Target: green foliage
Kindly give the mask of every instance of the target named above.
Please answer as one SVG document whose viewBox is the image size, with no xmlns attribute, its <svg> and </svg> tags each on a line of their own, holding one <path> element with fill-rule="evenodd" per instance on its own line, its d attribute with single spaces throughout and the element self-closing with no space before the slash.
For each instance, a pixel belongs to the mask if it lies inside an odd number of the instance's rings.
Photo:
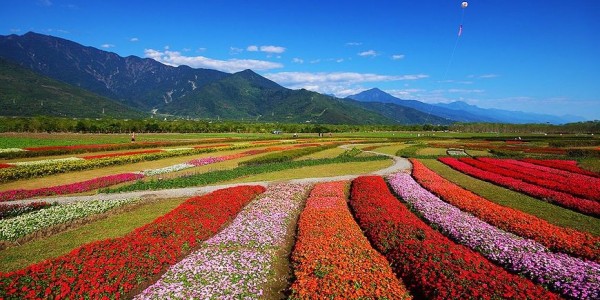
<svg viewBox="0 0 600 300">
<path fill-rule="evenodd" d="M 347 150 L 346 150 L 337 157 L 344 158 L 352 158 L 362 153 L 362 150 L 359 149 L 355 147 L 351 148 L 353 149 Z"/>
<path fill-rule="evenodd" d="M 328 145 L 313 147 L 309 147 L 289 150 L 272 153 L 268 154 L 264 156 L 256 157 L 246 161 L 240 163 L 240 165 L 256 165 L 274 163 L 290 161 L 303 156 L 308 155 L 329 149 L 337 147 L 337 143 L 332 145 Z"/>
<path fill-rule="evenodd" d="M 130 108 L 120 103 L 77 87 L 42 76 L 17 65 L 0 59 L 0 105 L 0 114 L 7 116 L 32 116 L 41 115 L 67 117 L 85 117 L 100 118 L 104 117 L 123 118 L 140 118 L 146 116 L 143 113 Z M 50 126 L 45 129 L 54 131 Z"/>
<path fill-rule="evenodd" d="M 297 168 L 329 164 L 356 162 L 365 162 L 389 159 L 384 156 L 370 156 L 368 157 L 341 157 L 310 160 L 289 161 L 278 163 L 255 165 L 241 166 L 234 169 L 213 171 L 189 176 L 163 180 L 141 181 L 114 189 L 105 189 L 100 191 L 110 193 L 143 190 L 151 190 L 177 188 L 181 188 L 193 186 L 199 186 L 232 180 L 240 177 Z"/>
</svg>

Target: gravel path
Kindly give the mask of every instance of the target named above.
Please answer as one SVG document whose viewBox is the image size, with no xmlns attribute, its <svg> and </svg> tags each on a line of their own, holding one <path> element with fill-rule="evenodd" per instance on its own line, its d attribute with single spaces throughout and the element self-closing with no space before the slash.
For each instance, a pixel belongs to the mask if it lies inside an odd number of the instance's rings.
<svg viewBox="0 0 600 300">
<path fill-rule="evenodd" d="M 145 199 L 160 198 L 179 198 L 190 197 L 200 195 L 224 188 L 243 185 L 259 185 L 266 186 L 272 183 L 282 181 L 259 181 L 261 182 L 238 183 L 186 188 L 173 189 L 150 191 L 140 191 L 112 194 L 99 194 L 87 196 L 66 196 L 28 199 L 2 202 L 5 204 L 21 204 L 33 202 L 45 201 L 50 203 L 55 202 L 62 204 L 90 200 L 105 200 L 129 198 L 141 198 Z M 393 159 L 394 163 L 392 166 L 370 173 L 371 174 L 383 176 L 402 171 L 411 170 L 413 165 L 405 158 L 390 155 L 373 151 L 363 151 L 370 153 L 387 156 Z M 293 183 L 310 183 L 345 180 L 351 180 L 361 175 L 345 175 L 341 176 L 284 180 Z M 345 145 L 340 148 L 348 149 L 357 145 Z"/>
</svg>

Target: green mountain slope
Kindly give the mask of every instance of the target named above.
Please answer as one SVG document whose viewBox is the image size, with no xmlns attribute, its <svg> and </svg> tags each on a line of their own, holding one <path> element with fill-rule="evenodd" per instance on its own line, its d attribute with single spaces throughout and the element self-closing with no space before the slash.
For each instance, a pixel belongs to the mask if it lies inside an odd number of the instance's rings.
<svg viewBox="0 0 600 300">
<path fill-rule="evenodd" d="M 92 93 L 83 89 L 66 84 L 40 75 L 7 61 L 0 59 L 0 116 L 35 116 L 39 115 L 69 117 L 80 117 L 99 118 L 103 117 L 122 118 L 137 118 L 144 117 L 144 114 L 107 98 Z"/>
</svg>

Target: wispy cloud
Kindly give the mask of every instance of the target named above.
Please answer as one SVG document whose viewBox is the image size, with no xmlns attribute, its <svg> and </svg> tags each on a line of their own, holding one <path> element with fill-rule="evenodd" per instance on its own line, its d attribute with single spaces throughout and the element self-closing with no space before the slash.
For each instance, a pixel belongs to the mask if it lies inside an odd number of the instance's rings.
<svg viewBox="0 0 600 300">
<path fill-rule="evenodd" d="M 173 66 L 186 65 L 195 68 L 205 68 L 214 69 L 226 72 L 238 72 L 246 69 L 250 69 L 258 71 L 275 69 L 284 67 L 279 63 L 267 61 L 247 59 L 236 59 L 222 60 L 214 59 L 202 56 L 186 56 L 177 51 L 160 51 L 152 49 L 145 49 L 145 56 L 165 64 Z"/>
<path fill-rule="evenodd" d="M 359 56 L 366 57 L 374 57 L 378 55 L 378 53 L 374 50 L 367 50 L 369 51 L 365 51 L 358 53 Z"/>
<path fill-rule="evenodd" d="M 285 47 L 269 45 L 258 46 L 256 45 L 251 45 L 246 48 L 247 51 L 252 52 L 258 52 L 258 51 L 267 53 L 272 54 L 280 54 L 286 51 Z"/>
<path fill-rule="evenodd" d="M 401 60 L 405 58 L 405 55 L 403 54 L 395 54 L 397 55 L 392 55 L 392 60 Z"/>
<path fill-rule="evenodd" d="M 37 2 L 39 5 L 48 7 L 53 5 L 52 1 L 48 0 L 38 0 Z"/>
<path fill-rule="evenodd" d="M 138 42 L 139 40 L 139 38 L 135 37 L 133 37 L 128 41 L 133 42 Z"/>
<path fill-rule="evenodd" d="M 243 50 L 245 49 L 234 47 L 230 47 L 230 49 L 229 54 L 232 55 L 237 55 L 245 51 Z"/>
<path fill-rule="evenodd" d="M 294 89 L 304 88 L 313 91 L 330 94 L 335 94 L 336 96 L 343 97 L 359 92 L 365 89 L 360 84 L 369 83 L 410 80 L 416 80 L 429 77 L 423 74 L 403 75 L 385 75 L 369 73 L 339 72 L 322 72 L 318 73 L 300 72 L 281 72 L 265 74 L 264 76 L 287 87 Z"/>
<path fill-rule="evenodd" d="M 115 46 L 114 44 L 110 44 L 106 43 L 108 44 L 102 44 L 101 47 L 104 48 L 108 49 L 109 48 L 114 48 Z"/>
<path fill-rule="evenodd" d="M 497 74 L 485 74 L 481 75 L 468 75 L 467 78 L 485 79 L 487 79 L 499 77 L 499 75 Z"/>
<path fill-rule="evenodd" d="M 294 63 L 303 64 L 304 62 L 304 60 L 300 58 L 293 58 L 292 61 Z"/>
<path fill-rule="evenodd" d="M 360 42 L 348 42 L 344 45 L 349 46 L 359 46 L 363 44 Z"/>
</svg>

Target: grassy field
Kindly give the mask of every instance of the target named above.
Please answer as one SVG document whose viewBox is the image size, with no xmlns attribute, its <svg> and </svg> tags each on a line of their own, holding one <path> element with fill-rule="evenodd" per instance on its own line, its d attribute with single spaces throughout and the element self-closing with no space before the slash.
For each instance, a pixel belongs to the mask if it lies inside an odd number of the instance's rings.
<svg viewBox="0 0 600 300">
<path fill-rule="evenodd" d="M 538 217 L 558 226 L 564 227 L 568 227 L 583 231 L 589 232 L 595 235 L 600 235 L 600 219 L 584 215 L 528 196 L 484 181 L 479 180 L 459 172 L 436 160 L 430 159 L 422 159 L 421 161 L 429 168 L 450 181 L 489 200 L 501 205 L 517 209 Z"/>
<path fill-rule="evenodd" d="M 346 175 L 353 175 L 366 174 L 391 166 L 393 160 L 384 160 L 383 161 L 359 162 L 315 166 L 309 167 L 305 167 L 297 169 L 291 169 L 280 171 L 262 174 L 248 176 L 225 182 L 226 183 L 237 183 L 263 181 L 283 181 L 293 179 L 319 177 L 328 177 Z"/>
<path fill-rule="evenodd" d="M 158 217 L 170 211 L 182 203 L 186 199 L 165 199 L 141 204 L 128 211 L 111 215 L 104 219 L 100 220 L 38 240 L 32 241 L 25 244 L 0 251 L 0 272 L 6 272 L 19 269 L 40 261 L 66 254 L 76 248 L 90 242 L 122 236 L 130 232 L 134 229 L 151 222 Z"/>
</svg>

